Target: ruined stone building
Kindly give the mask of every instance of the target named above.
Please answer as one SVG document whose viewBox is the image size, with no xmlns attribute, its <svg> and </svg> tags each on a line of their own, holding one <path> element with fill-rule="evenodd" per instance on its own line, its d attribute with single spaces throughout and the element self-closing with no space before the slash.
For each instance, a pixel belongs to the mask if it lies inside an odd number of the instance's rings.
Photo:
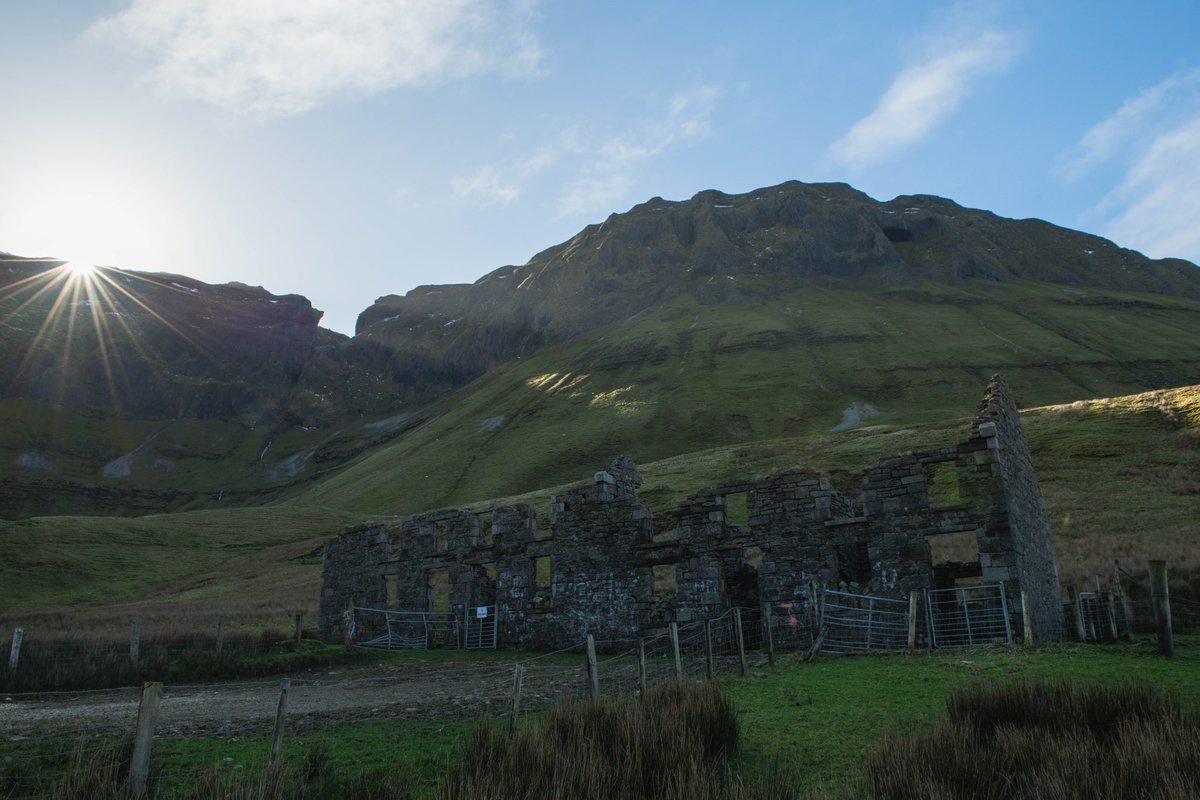
<svg viewBox="0 0 1200 800">
<path fill-rule="evenodd" d="M 1043 502 L 1013 398 L 1005 382 L 997 376 L 989 385 L 964 441 L 955 446 L 885 458 L 863 473 L 858 501 L 834 491 L 827 476 L 799 469 L 700 489 L 677 507 L 670 535 L 656 537 L 650 509 L 637 497 L 640 476 L 629 458 L 618 458 L 588 481 L 552 498 L 549 531 L 539 531 L 534 509 L 524 504 L 481 511 L 436 511 L 346 530 L 326 546 L 320 605 L 320 633 L 329 642 L 341 639 L 345 604 L 411 611 L 496 605 L 501 646 L 549 650 L 579 641 L 588 632 L 607 642 L 628 643 L 667 624 L 717 617 L 732 606 L 757 608 L 763 602 L 804 621 L 809 583 L 886 597 L 907 598 L 909 593 L 971 579 L 1002 583 L 1011 608 L 1019 608 L 1019 594 L 1025 592 L 1035 642 L 1059 640 L 1062 632 L 1060 591 Z M 930 540 L 956 535 L 974 542 L 977 560 L 933 565 Z M 949 491 L 934 494 L 956 502 L 935 505 L 930 498 L 934 484 Z"/>
</svg>

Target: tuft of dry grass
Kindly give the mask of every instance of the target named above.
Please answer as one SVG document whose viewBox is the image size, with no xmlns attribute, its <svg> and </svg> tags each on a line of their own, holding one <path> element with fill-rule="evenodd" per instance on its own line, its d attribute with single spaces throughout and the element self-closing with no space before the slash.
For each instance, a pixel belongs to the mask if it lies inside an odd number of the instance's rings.
<svg viewBox="0 0 1200 800">
<path fill-rule="evenodd" d="M 521 730 L 511 737 L 488 725 L 480 725 L 438 793 L 440 800 L 558 797 L 615 800 L 657 798 L 704 800 L 796 797 L 796 780 L 784 770 L 771 771 L 752 784 L 742 784 L 730 772 L 730 762 L 737 749 L 738 721 L 728 701 L 715 685 L 684 685 L 670 683 L 647 694 L 642 700 L 626 699 L 597 704 L 575 701 L 556 705 L 541 726 Z"/>
<path fill-rule="evenodd" d="M 1200 796 L 1200 716 L 1183 712 L 1175 701 L 1147 685 L 1075 685 L 1061 682 L 968 687 L 947 698 L 948 716 L 929 732 L 912 736 L 888 735 L 868 766 L 872 797 L 893 800 L 981 800 L 996 797 L 1033 800 L 1037 798 L 1158 798 L 1178 800 Z"/>
</svg>

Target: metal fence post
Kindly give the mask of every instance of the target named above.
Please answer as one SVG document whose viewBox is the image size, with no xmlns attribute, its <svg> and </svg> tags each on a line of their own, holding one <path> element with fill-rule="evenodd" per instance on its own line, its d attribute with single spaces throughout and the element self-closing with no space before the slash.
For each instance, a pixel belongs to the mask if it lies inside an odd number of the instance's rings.
<svg viewBox="0 0 1200 800">
<path fill-rule="evenodd" d="M 734 615 L 735 636 L 737 643 L 739 662 L 741 675 L 745 677 L 747 673 L 747 666 L 743 633 L 743 628 L 740 608 L 734 608 Z"/>
<path fill-rule="evenodd" d="M 764 641 L 767 653 L 768 664 L 773 666 L 775 662 L 775 655 L 774 648 L 771 604 L 764 601 L 761 605 L 761 615 L 763 624 L 764 636 Z"/>
<path fill-rule="evenodd" d="M 909 605 L 909 613 L 907 637 L 907 651 L 912 654 L 915 650 L 917 635 L 917 619 L 919 612 L 919 593 L 915 590 L 910 592 Z"/>
<path fill-rule="evenodd" d="M 704 625 L 706 665 L 706 675 L 708 680 L 711 681 L 715 678 L 714 671 L 713 640 L 711 628 L 712 620 L 705 620 Z"/>
<path fill-rule="evenodd" d="M 669 625 L 669 631 L 673 654 L 675 675 L 677 679 L 682 678 L 682 668 L 678 629 L 677 623 L 673 621 Z"/>
</svg>

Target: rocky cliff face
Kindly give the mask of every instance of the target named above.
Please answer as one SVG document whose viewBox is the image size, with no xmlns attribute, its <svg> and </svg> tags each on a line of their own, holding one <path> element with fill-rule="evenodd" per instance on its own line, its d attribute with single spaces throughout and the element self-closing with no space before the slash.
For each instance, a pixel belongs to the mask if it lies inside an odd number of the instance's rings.
<svg viewBox="0 0 1200 800">
<path fill-rule="evenodd" d="M 356 347 L 348 338 L 318 327 L 320 315 L 306 298 L 296 295 L 275 296 L 261 288 L 237 283 L 211 285 L 180 275 L 139 273 L 105 268 L 83 277 L 75 274 L 58 262 L 8 257 L 0 260 L 0 371 L 0 397 L 32 399 L 91 416 L 142 419 L 208 418 L 277 424 L 327 424 L 340 417 L 378 412 L 394 404 L 385 376 L 370 357 L 370 346 Z"/>
<path fill-rule="evenodd" d="M 686 201 L 671 202 L 656 198 L 586 228 L 570 241 L 543 251 L 524 265 L 499 268 L 470 285 L 421 286 L 402 296 L 384 296 L 360 315 L 356 329 L 358 339 L 379 343 L 394 351 L 393 365 L 406 384 L 437 392 L 460 384 L 511 358 L 528 355 L 547 343 L 567 340 L 685 293 L 707 304 L 738 304 L 777 295 L 807 284 L 838 288 L 1028 280 L 1099 289 L 1200 297 L 1200 269 L 1179 259 L 1152 260 L 1099 237 L 1054 226 L 1039 220 L 1011 220 L 928 195 L 902 196 L 883 204 L 844 184 L 806 184 L 791 182 L 736 196 L 707 190 Z M 753 290 L 737 278 L 758 277 Z"/>
<path fill-rule="evenodd" d="M 364 416 L 379 415 L 400 404 L 386 355 L 377 346 L 319 328 L 320 313 L 303 296 L 280 296 L 243 284 L 210 285 L 184 276 L 103 269 L 86 276 L 73 273 L 60 262 L 0 255 L 0 424 L 6 432 L 0 443 L 0 518 L 51 513 L 144 513 L 214 503 L 258 502 L 358 452 L 388 431 L 369 429 L 356 436 L 336 429 Z"/>
</svg>

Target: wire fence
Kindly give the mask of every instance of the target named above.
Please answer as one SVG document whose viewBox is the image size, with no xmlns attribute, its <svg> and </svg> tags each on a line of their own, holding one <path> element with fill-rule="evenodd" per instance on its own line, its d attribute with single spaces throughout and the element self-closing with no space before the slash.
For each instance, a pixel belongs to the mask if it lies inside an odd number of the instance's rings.
<svg viewBox="0 0 1200 800">
<path fill-rule="evenodd" d="M 346 675 L 339 668 L 310 672 L 284 680 L 254 678 L 218 684 L 183 680 L 164 684 L 153 725 L 159 740 L 200 734 L 228 739 L 266 736 L 278 727 L 281 694 L 287 694 L 285 719 L 370 719 L 463 720 L 490 718 L 515 724 L 538 715 L 558 701 L 590 697 L 629 697 L 670 680 L 700 681 L 748 673 L 789 652 L 813 655 L 822 647 L 831 651 L 900 650 L 915 640 L 922 646 L 1012 644 L 1022 637 L 1020 610 L 985 586 L 945 593 L 930 592 L 921 603 L 822 590 L 801 601 L 731 609 L 714 618 L 666 625 L 649 632 L 639 641 L 578 641 L 556 651 L 521 657 L 508 653 L 463 652 L 436 658 L 421 654 L 381 655 L 378 666 Z M 37 797 L 85 760 L 110 756 L 128 761 L 128 743 L 137 733 L 143 686 L 0 693 L 0 798 Z M 1127 576 L 1121 587 L 1069 594 L 1063 610 L 1068 632 L 1077 631 L 1071 616 L 1078 607 L 1085 641 L 1103 641 L 1154 628 L 1153 607 Z M 159 786 L 183 785 L 212 770 L 245 768 L 267 763 L 271 751 L 265 744 L 257 762 L 188 760 L 169 753 L 151 758 L 152 773 Z M 40 665 L 40 658 L 131 660 L 128 641 L 89 648 L 29 638 L 21 655 Z M 215 636 L 163 644 L 161 653 L 186 652 L 197 646 L 215 652 Z M 1200 613 L 1200 604 L 1188 598 L 1171 599 L 1171 614 L 1186 620 Z M 154 658 L 153 636 L 141 639 L 139 659 Z M 265 650 L 295 643 L 275 636 Z M 921 612 L 914 625 L 909 616 L 914 606 Z M 225 639 L 225 649 L 234 649 L 234 639 Z"/>
</svg>

